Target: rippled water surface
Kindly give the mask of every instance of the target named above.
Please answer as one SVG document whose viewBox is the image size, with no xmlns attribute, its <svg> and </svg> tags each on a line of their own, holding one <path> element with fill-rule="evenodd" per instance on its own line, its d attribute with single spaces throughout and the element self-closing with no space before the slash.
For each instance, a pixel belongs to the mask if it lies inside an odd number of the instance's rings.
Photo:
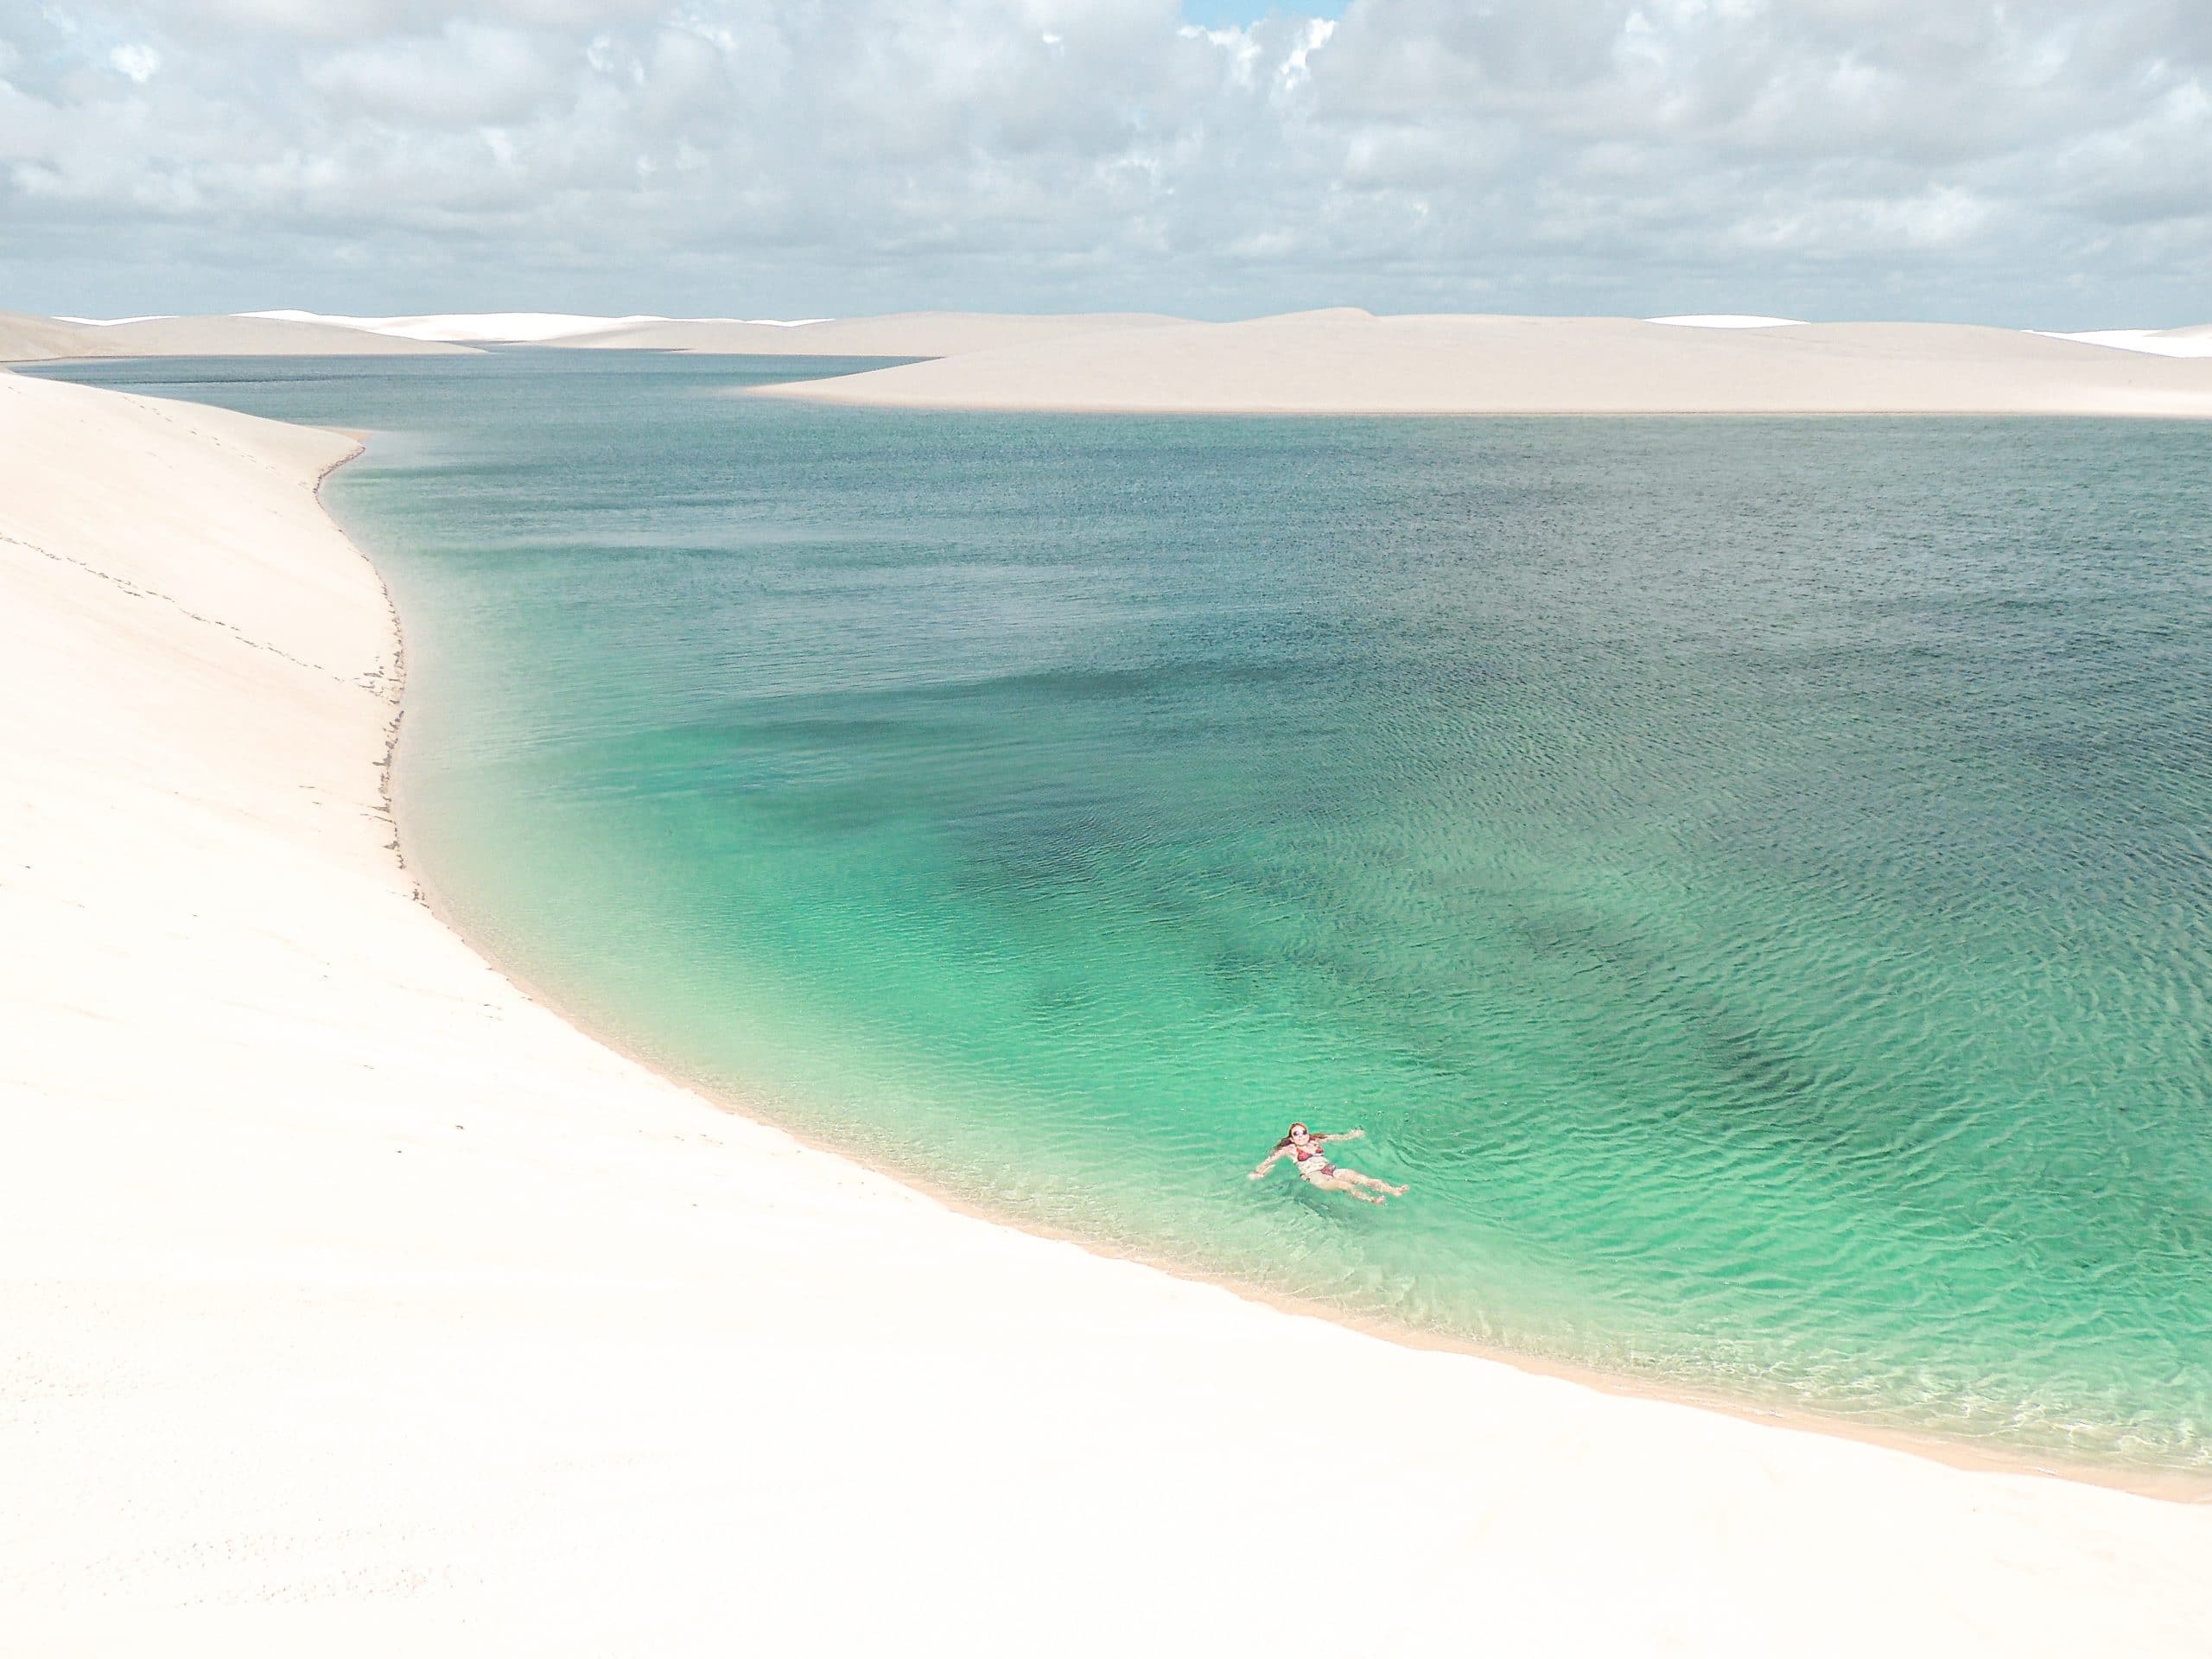
<svg viewBox="0 0 2212 1659">
<path fill-rule="evenodd" d="M 410 634 L 402 828 L 446 905 L 505 963 L 633 1047 L 1005 1214 L 1363 1313 L 1619 1372 L 2039 1451 L 2212 1469 L 2212 427 L 2094 422 L 1274 420 L 995 416 L 826 410 L 725 395 L 745 383 L 848 366 L 532 353 L 456 361 L 96 365 L 67 372 L 384 433 L 329 499 L 391 578 Z M 1345 1159 L 1414 1189 L 1381 1211 L 1245 1173 L 1294 1116 L 1369 1131 Z"/>
</svg>

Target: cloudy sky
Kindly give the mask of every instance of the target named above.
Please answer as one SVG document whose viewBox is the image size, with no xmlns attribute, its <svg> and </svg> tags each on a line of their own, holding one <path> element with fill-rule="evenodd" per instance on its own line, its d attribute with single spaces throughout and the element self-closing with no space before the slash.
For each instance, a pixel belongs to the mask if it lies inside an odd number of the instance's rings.
<svg viewBox="0 0 2212 1659">
<path fill-rule="evenodd" d="M 1303 307 L 1961 318 L 2051 328 L 2212 321 L 2212 0 L 1358 0 L 1275 11 L 1232 0 L 0 0 L 0 308 L 98 315 L 294 306 L 359 313 L 504 308 L 801 316 L 913 308 L 1153 308 L 1216 317 Z"/>
</svg>

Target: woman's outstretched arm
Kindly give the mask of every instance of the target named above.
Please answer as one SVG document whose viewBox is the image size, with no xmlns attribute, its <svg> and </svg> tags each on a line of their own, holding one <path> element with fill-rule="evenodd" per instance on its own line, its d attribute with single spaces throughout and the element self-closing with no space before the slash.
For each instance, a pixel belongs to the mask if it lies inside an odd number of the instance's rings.
<svg viewBox="0 0 2212 1659">
<path fill-rule="evenodd" d="M 1288 1151 L 1290 1143 L 1287 1140 L 1278 1145 L 1248 1176 L 1249 1179 L 1258 1180 L 1266 1175 L 1275 1163 Z"/>
</svg>

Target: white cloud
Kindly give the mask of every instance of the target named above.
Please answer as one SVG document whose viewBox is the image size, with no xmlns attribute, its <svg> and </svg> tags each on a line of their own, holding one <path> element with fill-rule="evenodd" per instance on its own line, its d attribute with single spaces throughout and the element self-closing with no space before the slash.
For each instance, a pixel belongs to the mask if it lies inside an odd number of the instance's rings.
<svg viewBox="0 0 2212 1659">
<path fill-rule="evenodd" d="M 811 312 L 929 304 L 1158 306 L 1215 314 L 1340 302 L 1393 308 L 1975 315 L 2059 327 L 2212 316 L 2212 8 L 2197 0 L 1586 0 L 1477 7 L 1459 0 L 1351 0 L 1337 20 L 1279 15 L 1244 28 L 1195 29 L 1173 0 L 0 0 L 0 305 L 131 311 L 181 301 L 227 309 L 287 302 L 377 313 L 455 307 Z"/>
<path fill-rule="evenodd" d="M 454 22 L 435 35 L 404 36 L 350 47 L 309 63 L 305 79 L 321 96 L 327 113 L 342 122 L 353 118 L 429 127 L 461 126 L 556 116 L 566 87 L 556 61 L 564 53 L 557 47 L 543 51 L 534 39 L 510 29 Z"/>
<path fill-rule="evenodd" d="M 132 82 L 142 85 L 151 78 L 160 67 L 160 54 L 149 47 L 141 44 L 129 44 L 113 48 L 109 54 L 110 62 L 116 70 Z"/>
<path fill-rule="evenodd" d="M 1281 66 L 1278 73 L 1278 85 L 1287 92 L 1310 79 L 1312 54 L 1325 45 L 1334 34 L 1338 24 L 1333 19 L 1306 19 L 1302 29 L 1294 38 L 1294 42 L 1282 55 Z"/>
</svg>

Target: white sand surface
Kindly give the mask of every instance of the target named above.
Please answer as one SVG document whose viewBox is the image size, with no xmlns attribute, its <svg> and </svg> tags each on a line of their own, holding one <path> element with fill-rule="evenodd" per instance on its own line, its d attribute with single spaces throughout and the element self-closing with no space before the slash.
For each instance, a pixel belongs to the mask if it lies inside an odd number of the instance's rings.
<svg viewBox="0 0 2212 1659">
<path fill-rule="evenodd" d="M 0 311 L 0 364 L 39 361 L 81 355 L 90 325 L 10 311 Z"/>
<path fill-rule="evenodd" d="M 1751 314 L 1687 314 L 1645 319 L 1652 323 L 1667 326 L 1718 328 L 1758 328 L 1805 326 L 1802 320 Z"/>
<path fill-rule="evenodd" d="M 375 317 L 341 315 L 289 309 L 241 314 L 249 316 L 341 327 L 396 338 L 459 343 L 547 343 L 577 335 L 599 334 L 620 327 L 669 321 L 657 316 L 637 315 L 619 317 L 559 313 L 524 312 L 429 315 Z"/>
<path fill-rule="evenodd" d="M 582 349 L 625 349 L 761 355 L 927 358 L 1069 337 L 1176 324 L 1180 320 L 1143 314 L 1047 315 L 928 313 L 842 319 L 761 320 L 617 317 L 529 312 L 375 317 L 276 310 L 225 316 L 61 321 L 0 312 L 0 363 L 88 356 L 416 353 L 463 350 L 486 344 L 512 343 Z"/>
<path fill-rule="evenodd" d="M 760 355 L 938 358 L 983 350 L 1083 336 L 1119 336 L 1126 332 L 1179 324 L 1178 319 L 1144 314 L 1097 314 L 1039 315 L 950 313 L 917 313 L 794 322 L 680 320 L 613 328 L 602 334 L 571 336 L 548 343 L 572 348 L 636 349 Z"/>
<path fill-rule="evenodd" d="M 2186 358 L 2212 358 L 2212 323 L 2160 330 L 2136 329 L 2096 330 L 2050 335 L 2053 337 L 2164 356 Z"/>
<path fill-rule="evenodd" d="M 0 1653 L 29 1656 L 1364 1654 L 2204 1656 L 2212 1619 L 2212 1510 L 2028 1475 L 1974 1473 L 1896 1450 L 1606 1393 L 1463 1355 L 1415 1351 L 975 1219 L 710 1104 L 604 1049 L 516 992 L 414 899 L 379 798 L 397 645 L 378 582 L 312 494 L 347 441 L 215 411 L 0 374 Z"/>
<path fill-rule="evenodd" d="M 377 334 L 334 324 L 269 316 L 161 316 L 106 321 L 65 321 L 0 312 L 0 363 L 85 357 L 418 354 L 454 353 L 471 349 L 461 345 Z"/>
<path fill-rule="evenodd" d="M 1816 324 L 1750 327 L 1688 327 L 1627 319 L 1491 316 L 1376 316 L 1341 308 L 1224 324 L 1195 323 L 969 352 L 955 358 L 772 389 L 768 394 L 853 404 L 1084 410 L 1386 413 L 1945 413 L 2212 416 L 2212 362 L 2173 360 L 2011 330 L 1937 324 Z"/>
</svg>

